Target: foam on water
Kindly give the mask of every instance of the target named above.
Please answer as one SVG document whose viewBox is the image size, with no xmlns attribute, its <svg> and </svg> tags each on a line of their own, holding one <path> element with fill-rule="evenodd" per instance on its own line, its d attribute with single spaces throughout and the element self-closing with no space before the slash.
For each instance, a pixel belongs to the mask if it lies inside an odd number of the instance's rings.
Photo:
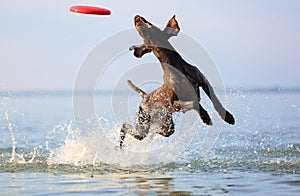
<svg viewBox="0 0 300 196">
<path fill-rule="evenodd" d="M 114 124 L 105 118 L 101 117 L 98 121 L 100 123 L 96 123 L 92 120 L 87 120 L 84 124 L 85 130 L 79 130 L 74 123 L 61 125 L 55 128 L 50 134 L 52 139 L 57 140 L 54 136 L 56 132 L 66 132 L 66 136 L 59 147 L 55 148 L 48 148 L 50 155 L 47 161 L 48 164 L 54 164 L 93 165 L 104 163 L 123 167 L 127 167 L 137 165 L 146 165 L 166 163 L 173 161 L 179 161 L 183 159 L 183 157 L 179 157 L 184 149 L 182 149 L 182 141 L 188 146 L 189 144 L 191 132 L 187 131 L 185 134 L 181 132 L 181 140 L 176 141 L 176 139 L 165 138 L 157 134 L 151 133 L 142 141 L 137 140 L 128 135 L 126 138 L 126 144 L 125 149 L 119 149 L 119 133 L 120 129 L 119 125 Z M 164 151 L 160 150 L 163 148 L 170 149 L 170 142 L 172 145 L 171 150 Z M 51 144 L 51 139 L 46 142 Z M 191 125 L 191 130 L 194 125 Z"/>
</svg>

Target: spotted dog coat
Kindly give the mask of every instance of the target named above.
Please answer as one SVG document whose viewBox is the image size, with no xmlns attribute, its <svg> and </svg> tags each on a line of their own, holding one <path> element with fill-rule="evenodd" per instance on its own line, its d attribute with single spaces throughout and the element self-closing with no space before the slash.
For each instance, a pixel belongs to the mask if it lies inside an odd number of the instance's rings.
<svg viewBox="0 0 300 196">
<path fill-rule="evenodd" d="M 163 85 L 155 90 L 148 94 L 139 88 L 134 85 L 131 81 L 128 81 L 129 86 L 136 92 L 141 95 L 142 101 L 137 112 L 134 126 L 127 123 L 123 123 L 120 133 L 121 140 L 120 141 L 120 146 L 122 149 L 126 133 L 129 134 L 138 140 L 142 140 L 148 135 L 151 125 L 158 125 L 157 133 L 163 136 L 168 137 L 174 133 L 175 129 L 174 123 L 171 115 L 175 112 L 185 112 L 191 110 L 194 106 L 195 103 L 192 101 L 179 101 L 174 91 L 167 86 Z"/>
</svg>

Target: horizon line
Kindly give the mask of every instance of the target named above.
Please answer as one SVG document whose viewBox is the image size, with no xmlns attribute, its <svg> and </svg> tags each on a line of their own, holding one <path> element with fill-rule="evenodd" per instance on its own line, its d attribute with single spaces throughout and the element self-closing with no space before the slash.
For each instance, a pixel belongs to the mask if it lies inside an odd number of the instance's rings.
<svg viewBox="0 0 300 196">
<path fill-rule="evenodd" d="M 41 97 L 52 96 L 73 96 L 74 94 L 74 90 L 70 89 L 30 89 L 28 90 L 0 90 L 0 97 L 11 96 L 37 96 Z M 226 93 L 230 94 L 239 93 L 273 93 L 300 93 L 300 87 L 237 87 L 235 88 L 227 88 L 225 89 Z M 93 95 L 97 96 L 102 95 L 109 95 L 113 93 L 122 94 L 126 93 L 129 89 L 120 90 L 116 92 L 111 89 L 92 90 L 92 91 L 87 89 L 85 90 L 80 90 L 76 92 L 80 95 L 84 95 L 88 96 Z"/>
</svg>

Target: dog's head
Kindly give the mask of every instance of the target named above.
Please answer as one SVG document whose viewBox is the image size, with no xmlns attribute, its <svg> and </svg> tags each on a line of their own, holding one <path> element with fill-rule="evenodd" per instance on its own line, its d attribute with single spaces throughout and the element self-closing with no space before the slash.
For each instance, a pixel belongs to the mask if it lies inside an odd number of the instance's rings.
<svg viewBox="0 0 300 196">
<path fill-rule="evenodd" d="M 140 36 L 143 38 L 144 42 L 143 48 L 140 47 L 134 48 L 139 57 L 148 52 L 151 52 L 151 50 L 155 50 L 157 48 L 164 48 L 164 47 L 168 48 L 170 44 L 168 40 L 170 37 L 178 35 L 180 29 L 174 15 L 168 22 L 164 30 L 162 30 L 146 20 L 146 19 L 138 15 L 136 15 L 134 19 L 134 24 Z"/>
</svg>

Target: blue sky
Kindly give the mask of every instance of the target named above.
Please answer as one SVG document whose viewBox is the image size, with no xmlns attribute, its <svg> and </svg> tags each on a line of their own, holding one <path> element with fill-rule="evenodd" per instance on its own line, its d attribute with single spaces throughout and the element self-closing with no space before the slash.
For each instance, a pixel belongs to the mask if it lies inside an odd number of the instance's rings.
<svg viewBox="0 0 300 196">
<path fill-rule="evenodd" d="M 0 82 L 0 90 L 37 90 L 41 89 L 52 90 L 73 89 L 75 79 L 82 62 L 92 49 L 100 42 L 115 33 L 133 27 L 133 17 L 137 14 L 142 15 L 158 26 L 163 27 L 172 15 L 176 14 L 182 32 L 190 35 L 208 50 L 212 57 L 216 62 L 223 77 L 226 87 L 272 87 L 276 86 L 289 87 L 300 87 L 300 0 L 279 1 L 267 0 L 235 1 L 231 0 L 225 1 L 208 0 L 204 1 L 159 1 L 154 0 L 150 2 L 135 1 L 113 1 L 103 0 L 77 1 L 47 0 L 43 1 L 35 0 L 18 1 L 14 0 L 1 0 L 0 22 L 1 26 L 0 37 L 0 57 L 1 61 Z M 112 11 L 112 16 L 93 16 L 76 14 L 69 12 L 69 6 L 82 4 L 98 6 L 108 8 Z"/>
</svg>

